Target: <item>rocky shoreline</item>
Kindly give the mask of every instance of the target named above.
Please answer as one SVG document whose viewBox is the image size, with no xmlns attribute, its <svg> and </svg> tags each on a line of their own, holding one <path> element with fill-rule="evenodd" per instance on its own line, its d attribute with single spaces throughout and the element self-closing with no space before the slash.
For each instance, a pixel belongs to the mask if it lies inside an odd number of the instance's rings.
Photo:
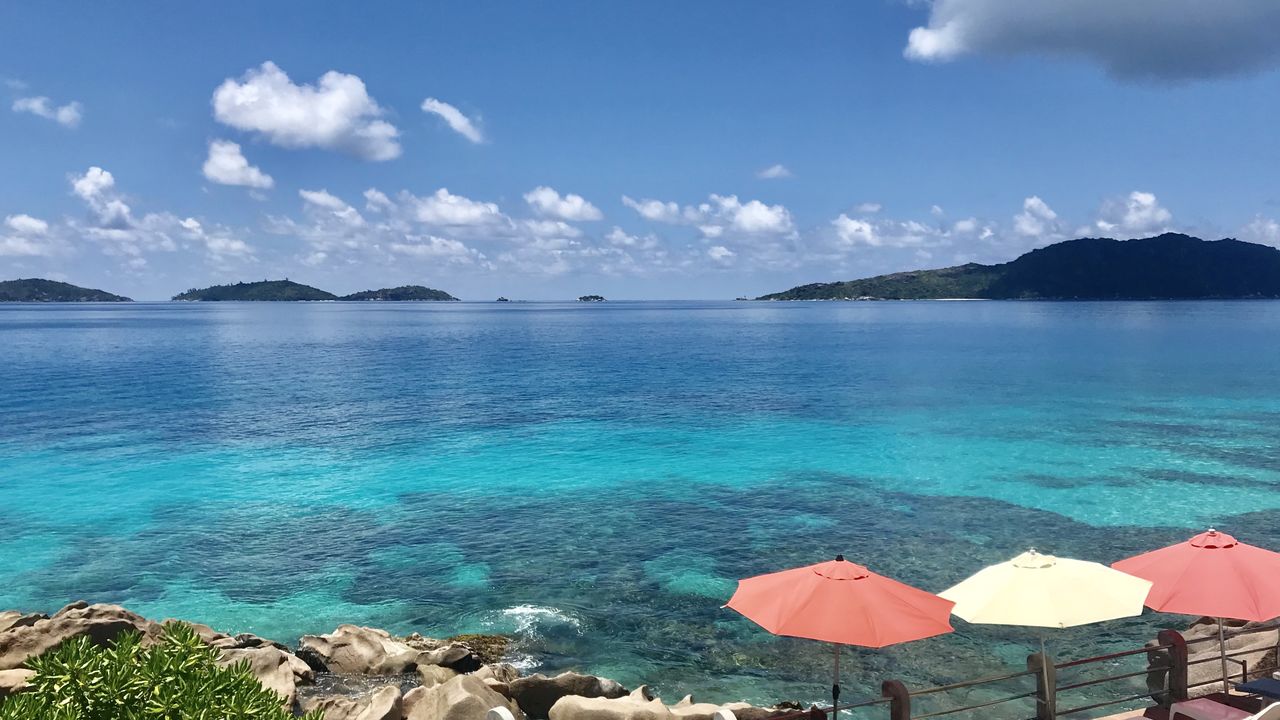
<svg viewBox="0 0 1280 720">
<path fill-rule="evenodd" d="M 570 672 L 550 677 L 540 674 L 525 675 L 504 660 L 509 640 L 497 635 L 464 635 L 440 640 L 415 634 L 400 638 L 380 629 L 343 624 L 328 634 L 302 636 L 294 647 L 250 634 L 229 635 L 198 623 L 188 622 L 208 645 L 219 650 L 223 664 L 247 663 L 256 678 L 296 714 L 321 709 L 327 720 L 483 720 L 490 709 L 505 708 L 515 720 L 711 720 L 718 710 L 729 709 L 741 720 L 761 720 L 798 709 L 791 702 L 765 709 L 742 703 L 719 705 L 696 702 L 689 696 L 672 705 L 667 705 L 646 686 L 629 689 L 610 679 Z M 33 672 L 25 668 L 29 661 L 74 638 L 87 637 L 95 644 L 107 645 L 123 632 L 138 632 L 146 643 L 157 641 L 169 620 L 154 621 L 118 606 L 76 602 L 51 615 L 0 610 L 0 699 L 24 690 Z"/>
</svg>

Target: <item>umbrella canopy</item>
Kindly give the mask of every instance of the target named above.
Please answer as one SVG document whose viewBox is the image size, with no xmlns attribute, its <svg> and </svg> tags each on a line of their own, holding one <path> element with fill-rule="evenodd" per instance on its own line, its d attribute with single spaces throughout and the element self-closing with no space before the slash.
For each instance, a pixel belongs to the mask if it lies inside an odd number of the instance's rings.
<svg viewBox="0 0 1280 720">
<path fill-rule="evenodd" d="M 1239 542 L 1230 535 L 1211 529 L 1186 541 L 1114 563 L 1114 569 L 1150 580 L 1155 583 L 1145 605 L 1157 611 L 1251 621 L 1265 621 L 1280 616 L 1280 553 Z"/>
<path fill-rule="evenodd" d="M 726 605 L 774 634 L 849 645 L 877 648 L 952 632 L 949 618 L 953 602 L 877 574 L 838 555 L 836 560 L 740 580 L 736 592 Z"/>
<path fill-rule="evenodd" d="M 1113 568 L 1153 581 L 1154 585 L 1146 602 L 1147 606 L 1157 611 L 1217 618 L 1224 691 L 1229 691 L 1226 651 L 1222 618 L 1252 621 L 1263 621 L 1280 616 L 1280 553 L 1239 542 L 1233 536 L 1211 529 L 1186 541 L 1114 563 Z"/>
<path fill-rule="evenodd" d="M 990 566 L 941 593 L 941 597 L 955 602 L 954 614 L 971 623 L 1063 628 L 1140 615 L 1152 583 L 1098 563 L 1044 555 L 1033 549 L 1008 561 Z"/>
</svg>

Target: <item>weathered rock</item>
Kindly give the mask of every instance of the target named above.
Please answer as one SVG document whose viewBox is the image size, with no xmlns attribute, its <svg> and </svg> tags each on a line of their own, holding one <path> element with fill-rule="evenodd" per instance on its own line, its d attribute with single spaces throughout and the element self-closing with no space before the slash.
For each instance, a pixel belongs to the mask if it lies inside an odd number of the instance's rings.
<svg viewBox="0 0 1280 720">
<path fill-rule="evenodd" d="M 1181 633 L 1188 646 L 1188 677 L 1189 695 L 1195 697 L 1220 691 L 1221 686 L 1213 681 L 1221 681 L 1222 673 L 1220 660 L 1221 647 L 1218 641 L 1217 619 L 1205 617 L 1198 620 Z M 1270 624 L 1275 621 L 1262 623 L 1227 620 L 1224 623 L 1225 645 L 1228 654 L 1240 652 L 1236 659 L 1247 661 L 1250 679 L 1265 676 L 1276 670 L 1277 654 L 1280 649 L 1280 629 L 1272 628 L 1258 632 L 1240 633 Z M 1171 664 L 1169 652 L 1158 648 L 1158 642 L 1152 641 L 1148 645 L 1149 672 L 1147 676 L 1148 687 L 1157 701 L 1164 701 L 1167 674 Z M 1228 674 L 1238 682 L 1242 668 L 1238 662 L 1228 659 Z"/>
<path fill-rule="evenodd" d="M 674 720 L 675 716 L 659 699 L 653 697 L 646 686 L 641 686 L 626 697 L 614 698 L 567 695 L 559 699 L 550 710 L 549 715 L 550 720 Z"/>
<path fill-rule="evenodd" d="M 11 628 L 29 626 L 40 620 L 47 619 L 48 616 L 43 614 L 26 614 L 16 611 L 4 611 L 0 613 L 0 632 L 3 632 Z"/>
<path fill-rule="evenodd" d="M 313 672 L 307 664 L 291 654 L 271 646 L 262 647 L 228 648 L 221 649 L 220 664 L 229 665 L 243 661 L 247 662 L 253 675 L 267 688 L 282 696 L 286 707 L 292 707 L 297 697 L 297 685 L 313 682 L 314 678 Z"/>
<path fill-rule="evenodd" d="M 456 677 L 458 673 L 448 668 L 437 665 L 429 664 L 417 666 L 417 673 L 422 687 L 430 688 L 448 681 Z"/>
<path fill-rule="evenodd" d="M 484 680 L 491 679 L 499 681 L 504 683 L 508 683 L 520 677 L 519 670 L 512 665 L 507 663 L 495 663 L 486 665 L 473 673 L 478 678 Z"/>
<path fill-rule="evenodd" d="M 368 694 L 354 698 L 338 696 L 325 696 L 310 698 L 302 704 L 302 708 L 306 713 L 318 709 L 323 712 L 325 720 L 403 720 L 405 716 L 403 708 L 404 699 L 398 687 L 388 685 Z"/>
<path fill-rule="evenodd" d="M 495 707 L 505 707 L 519 720 L 523 720 L 523 714 L 515 703 L 492 690 L 481 680 L 469 675 L 460 675 L 433 688 L 416 688 L 405 695 L 404 712 L 405 720 L 484 720 L 489 710 Z"/>
<path fill-rule="evenodd" d="M 483 665 L 468 646 L 458 644 L 451 644 L 437 649 L 421 653 L 418 658 L 418 665 L 429 664 L 448 668 L 460 673 L 469 673 L 481 669 Z"/>
<path fill-rule="evenodd" d="M 578 696 L 567 696 L 556 702 L 550 713 L 550 720 L 713 720 L 715 713 L 724 708 L 736 713 L 751 714 L 758 709 L 744 703 L 734 703 L 726 705 L 718 705 L 707 703 L 695 703 L 691 696 L 687 696 L 673 706 L 668 707 L 650 693 L 646 687 L 642 686 L 628 696 L 620 698 L 589 698 Z"/>
<path fill-rule="evenodd" d="M 566 696 L 617 698 L 627 695 L 626 689 L 614 680 L 570 672 L 566 672 L 551 678 L 538 674 L 509 681 L 508 685 L 511 696 L 528 715 L 535 718 L 546 718 L 557 701 Z"/>
<path fill-rule="evenodd" d="M 447 642 L 464 645 L 469 648 L 481 663 L 488 664 L 500 663 L 505 657 L 511 642 L 510 638 L 499 635 L 465 634 L 449 638 Z"/>
<path fill-rule="evenodd" d="M 0 671 L 0 699 L 24 690 L 27 686 L 27 682 L 35 675 L 34 671 L 26 669 L 13 669 Z"/>
<path fill-rule="evenodd" d="M 341 625 L 333 633 L 325 635 L 308 635 L 300 638 L 298 655 L 314 668 L 340 673 L 383 675 L 413 672 L 420 663 L 418 658 L 423 652 L 392 636 L 384 630 L 350 625 Z"/>
<path fill-rule="evenodd" d="M 90 605 L 81 601 L 67 606 L 51 617 L 37 620 L 29 624 L 13 626 L 0 633 L 0 671 L 21 667 L 30 659 L 41 655 L 74 638 L 87 637 L 96 645 L 110 645 L 122 632 L 136 631 L 151 639 L 158 637 L 161 630 L 160 625 L 115 605 Z"/>
</svg>

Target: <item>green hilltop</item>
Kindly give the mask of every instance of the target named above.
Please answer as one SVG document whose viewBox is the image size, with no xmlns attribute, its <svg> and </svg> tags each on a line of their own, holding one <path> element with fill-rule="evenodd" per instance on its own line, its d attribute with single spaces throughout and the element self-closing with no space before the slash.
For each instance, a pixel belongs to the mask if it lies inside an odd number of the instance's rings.
<svg viewBox="0 0 1280 720">
<path fill-rule="evenodd" d="M 995 265 L 969 264 L 939 269 L 904 272 L 850 281 L 802 285 L 783 292 L 761 296 L 756 300 L 948 299 L 1086 299 L 1091 300 L 1280 298 L 1280 249 L 1230 239 L 1208 241 L 1174 232 L 1153 237 L 1129 240 L 1086 238 L 1066 241 L 1028 252 L 1012 261 Z"/>
<path fill-rule="evenodd" d="M 407 285 L 393 288 L 385 288 L 377 290 L 368 290 L 350 294 L 339 298 L 345 301 L 458 301 L 458 299 L 446 292 L 418 285 Z"/>
<path fill-rule="evenodd" d="M 287 280 L 283 280 L 217 285 L 201 289 L 192 289 L 174 296 L 173 301 L 318 301 L 339 299 L 334 294 L 312 287 Z"/>
<path fill-rule="evenodd" d="M 0 302 L 131 302 L 130 298 L 95 289 L 84 288 L 64 282 L 35 278 L 0 281 Z"/>
</svg>

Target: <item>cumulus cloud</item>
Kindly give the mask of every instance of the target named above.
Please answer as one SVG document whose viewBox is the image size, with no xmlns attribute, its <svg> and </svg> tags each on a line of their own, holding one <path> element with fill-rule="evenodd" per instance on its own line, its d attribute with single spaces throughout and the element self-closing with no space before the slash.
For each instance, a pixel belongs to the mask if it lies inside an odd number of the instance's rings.
<svg viewBox="0 0 1280 720">
<path fill-rule="evenodd" d="M 472 264 L 485 260 L 483 254 L 459 241 L 435 236 L 406 236 L 404 241 L 391 243 L 390 250 L 395 253 L 457 264 Z"/>
<path fill-rule="evenodd" d="M 793 232 L 794 227 L 790 212 L 783 205 L 769 205 L 754 199 L 743 202 L 735 195 L 711 194 L 707 202 L 681 207 L 677 203 L 648 199 L 638 201 L 624 195 L 622 199 L 624 205 L 632 208 L 642 217 L 651 221 L 696 226 L 705 237 L 714 238 L 729 232 L 748 234 L 784 234 Z"/>
<path fill-rule="evenodd" d="M 1034 195 L 1024 199 L 1022 212 L 1014 216 L 1014 229 L 1019 235 L 1037 238 L 1052 234 L 1057 234 L 1059 226 L 1057 213 L 1051 209 L 1047 203 L 1039 197 Z"/>
<path fill-rule="evenodd" d="M 792 177 L 791 170 L 780 164 L 776 164 L 761 170 L 756 173 L 756 177 L 762 179 L 780 179 Z"/>
<path fill-rule="evenodd" d="M 227 229 L 219 227 L 212 228 L 207 230 L 204 225 L 194 218 L 187 217 L 177 223 L 184 230 L 188 238 L 200 241 L 203 245 L 210 260 L 216 265 L 226 265 L 228 261 L 252 259 L 252 246 L 240 239 L 232 236 Z"/>
<path fill-rule="evenodd" d="M 215 90 L 212 100 L 215 118 L 227 126 L 260 134 L 274 144 L 288 148 L 323 148 L 347 152 L 367 160 L 382 161 L 398 157 L 401 153 L 396 127 L 381 118 L 385 112 L 368 93 L 364 83 L 358 76 L 331 71 L 324 74 L 315 85 L 295 85 L 285 72 L 268 60 L 259 67 L 248 70 L 240 80 L 227 79 Z"/>
<path fill-rule="evenodd" d="M 1055 0 L 1051 2 L 1010 2 L 1006 0 L 933 0 L 926 25 L 911 30 L 904 55 L 918 61 L 947 61 L 966 54 L 1046 53 L 1086 58 L 1103 66 L 1110 73 L 1119 78 L 1180 80 L 1214 77 L 1264 69 L 1280 64 L 1280 4 L 1272 0 L 1125 0 Z"/>
<path fill-rule="evenodd" d="M 1240 231 L 1240 238 L 1246 241 L 1276 246 L 1280 246 L 1280 221 L 1259 215 Z"/>
<path fill-rule="evenodd" d="M 359 227 L 365 224 L 363 216 L 354 208 L 338 197 L 325 190 L 313 190 L 299 189 L 299 195 L 306 204 L 316 211 L 325 212 L 345 225 L 353 227 Z"/>
<path fill-rule="evenodd" d="M 11 107 L 14 112 L 27 113 L 53 121 L 67 128 L 76 128 L 80 123 L 83 116 L 83 108 L 81 103 L 74 101 L 57 107 L 48 97 L 42 96 L 18 98 Z"/>
<path fill-rule="evenodd" d="M 863 202 L 854 207 L 854 212 L 861 214 L 874 214 L 879 213 L 882 209 L 882 204 L 877 202 Z"/>
<path fill-rule="evenodd" d="M 234 142 L 225 140 L 215 140 L 210 143 L 207 158 L 202 169 L 205 178 L 219 184 L 239 186 L 261 189 L 271 189 L 275 182 L 272 177 L 261 171 L 258 167 L 250 165 L 242 153 L 240 145 Z"/>
<path fill-rule="evenodd" d="M 711 246 L 707 251 L 707 256 L 713 260 L 719 262 L 727 262 L 733 259 L 737 254 L 722 245 Z"/>
<path fill-rule="evenodd" d="M 0 233 L 0 256 L 19 257 L 33 257 L 54 255 L 58 248 L 58 244 L 49 240 L 49 225 L 46 221 L 24 214 L 18 214 L 5 217 L 4 226 L 7 230 Z"/>
<path fill-rule="evenodd" d="M 1109 200 L 1104 203 L 1095 226 L 1104 233 L 1120 233 L 1135 236 L 1156 234 L 1168 230 L 1172 219 L 1172 213 L 1160 205 L 1156 196 L 1149 192 L 1133 191 L 1126 198 Z"/>
<path fill-rule="evenodd" d="M 603 218 L 603 213 L 596 207 L 579 195 L 573 194 L 567 194 L 562 197 L 554 188 L 539 186 L 524 195 L 525 201 L 540 215 L 572 221 L 595 221 Z"/>
<path fill-rule="evenodd" d="M 679 223 L 682 219 L 680 207 L 676 202 L 667 202 L 651 199 L 636 200 L 624 195 L 621 200 L 624 205 L 633 209 L 642 217 L 650 221 L 670 223 Z"/>
<path fill-rule="evenodd" d="M 407 196 L 413 208 L 414 217 L 420 222 L 440 226 L 464 226 L 487 225 L 506 222 L 506 217 L 495 203 L 478 201 L 459 195 L 452 194 L 445 188 L 440 188 L 434 194 L 424 197 Z"/>
<path fill-rule="evenodd" d="M 426 98 L 420 108 L 425 112 L 436 115 L 443 119 L 453 130 L 473 143 L 482 143 L 484 138 L 482 133 L 473 121 L 451 104 L 432 98 Z"/>
</svg>

